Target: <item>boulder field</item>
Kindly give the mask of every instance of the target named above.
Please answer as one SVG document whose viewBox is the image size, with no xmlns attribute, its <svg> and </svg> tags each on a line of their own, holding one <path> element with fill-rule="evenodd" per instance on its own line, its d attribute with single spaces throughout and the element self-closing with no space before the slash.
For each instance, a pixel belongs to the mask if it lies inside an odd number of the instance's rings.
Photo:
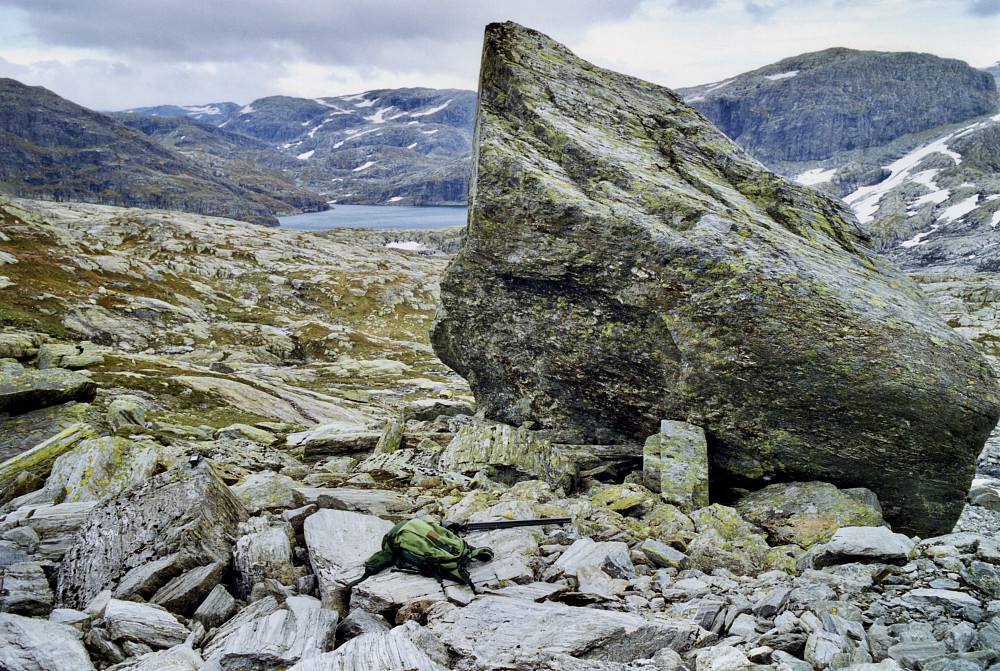
<svg viewBox="0 0 1000 671">
<path fill-rule="evenodd" d="M 468 230 L 463 247 L 445 273 L 431 341 L 440 359 L 465 377 L 488 418 L 544 431 L 555 441 L 576 444 L 631 444 L 654 433 L 661 420 L 681 420 L 705 429 L 715 498 L 775 481 L 816 480 L 876 491 L 893 525 L 922 535 L 949 531 L 961 512 L 979 454 L 1000 413 L 996 376 L 986 360 L 937 314 L 915 284 L 870 250 L 867 235 L 840 202 L 771 174 L 669 90 L 586 63 L 544 35 L 510 22 L 487 27 L 481 73 Z"/>
</svg>

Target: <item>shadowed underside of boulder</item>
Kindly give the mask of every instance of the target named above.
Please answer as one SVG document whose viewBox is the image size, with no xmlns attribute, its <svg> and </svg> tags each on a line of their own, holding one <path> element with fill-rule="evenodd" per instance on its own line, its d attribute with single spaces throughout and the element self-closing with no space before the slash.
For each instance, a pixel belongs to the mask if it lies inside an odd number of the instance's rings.
<svg viewBox="0 0 1000 671">
<path fill-rule="evenodd" d="M 914 284 L 868 249 L 866 234 L 839 202 L 780 179 L 746 154 L 667 89 L 590 65 L 541 34 L 508 22 L 487 27 L 481 76 L 466 242 L 442 281 L 442 303 L 431 336 L 439 358 L 467 378 L 488 417 L 516 425 L 531 422 L 571 444 L 640 442 L 668 418 L 704 427 L 709 441 L 714 498 L 733 486 L 757 488 L 769 481 L 816 479 L 875 490 L 894 526 L 923 534 L 948 531 L 960 512 L 979 452 L 999 413 L 995 375 L 981 356 L 936 314 Z"/>
</svg>

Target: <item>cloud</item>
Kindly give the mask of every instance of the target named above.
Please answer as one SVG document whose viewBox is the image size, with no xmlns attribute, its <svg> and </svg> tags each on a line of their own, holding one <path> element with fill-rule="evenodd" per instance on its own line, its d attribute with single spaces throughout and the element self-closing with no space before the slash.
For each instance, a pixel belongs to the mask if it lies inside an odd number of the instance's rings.
<svg viewBox="0 0 1000 671">
<path fill-rule="evenodd" d="M 715 8 L 719 4 L 719 0 L 673 0 L 673 6 L 685 11 L 703 10 Z"/>
<path fill-rule="evenodd" d="M 755 20 L 762 21 L 769 19 L 778 11 L 778 7 L 774 5 L 770 5 L 758 3 L 751 0 L 747 0 L 744 4 L 745 9 Z"/>
<path fill-rule="evenodd" d="M 971 3 L 967 10 L 971 14 L 975 16 L 990 16 L 1000 14 L 1000 0 L 976 0 Z"/>
</svg>

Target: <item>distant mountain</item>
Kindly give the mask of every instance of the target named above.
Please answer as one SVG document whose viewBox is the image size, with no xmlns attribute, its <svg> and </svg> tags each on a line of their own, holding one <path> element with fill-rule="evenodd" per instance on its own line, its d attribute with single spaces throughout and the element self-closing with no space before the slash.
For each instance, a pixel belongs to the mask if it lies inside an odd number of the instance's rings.
<svg viewBox="0 0 1000 671">
<path fill-rule="evenodd" d="M 307 99 L 276 96 L 257 100 L 233 113 L 220 127 L 266 141 L 278 151 L 295 159 L 296 165 L 288 170 L 301 186 L 325 194 L 330 202 L 362 204 L 465 204 L 475 115 L 476 94 L 472 91 L 410 88 L 374 90 L 355 95 L 329 98 Z"/>
<path fill-rule="evenodd" d="M 196 106 L 184 106 L 166 105 L 136 108 L 121 111 L 125 114 L 138 114 L 147 116 L 170 117 L 184 117 L 215 124 L 224 122 L 235 111 L 242 106 L 231 102 L 213 103 Z"/>
<path fill-rule="evenodd" d="M 997 85 L 990 74 L 960 61 L 915 53 L 857 51 L 837 48 L 788 58 L 771 65 L 716 83 L 676 91 L 689 103 L 704 114 L 727 135 L 766 163 L 829 159 L 835 152 L 881 146 L 903 135 L 973 118 L 997 109 Z"/>
<path fill-rule="evenodd" d="M 330 203 L 361 204 L 460 205 L 466 203 L 476 100 L 475 91 L 448 89 L 406 88 L 374 90 L 354 95 L 311 99 L 282 96 L 265 97 L 242 107 L 229 103 L 189 107 L 165 106 L 135 109 L 131 112 L 159 118 L 167 115 L 207 121 L 226 131 L 263 142 L 274 155 L 269 158 L 259 152 L 252 160 L 259 165 L 280 168 L 303 189 L 319 193 Z M 187 150 L 193 159 L 199 140 L 189 134 Z M 166 142 L 172 141 L 156 132 L 150 136 Z M 221 158 L 220 153 L 205 149 L 205 153 Z"/>
<path fill-rule="evenodd" d="M 993 65 L 982 69 L 987 72 L 991 74 L 997 82 L 1000 88 L 1000 62 L 998 62 Z"/>
<path fill-rule="evenodd" d="M 325 200 L 313 192 L 298 187 L 288 172 L 289 168 L 296 167 L 295 160 L 272 150 L 268 144 L 260 140 L 221 129 L 214 125 L 186 117 L 163 117 L 121 113 L 112 115 L 125 125 L 142 133 L 162 146 L 181 155 L 215 175 L 222 175 L 238 181 L 241 187 L 250 191 L 273 212 L 281 214 L 297 211 L 312 212 L 328 209 Z"/>
<path fill-rule="evenodd" d="M 98 113 L 70 102 L 41 87 L 30 87 L 10 79 L 0 79 L 0 190 L 17 196 L 152 208 L 173 209 L 232 218 L 271 225 L 277 225 L 275 213 L 295 209 L 278 194 L 243 186 L 239 173 L 231 176 L 224 170 L 216 171 L 162 146 L 110 116 Z M 291 201 L 298 199 L 302 191 L 286 194 Z M 316 207 L 324 207 L 318 199 L 312 198 Z"/>
</svg>

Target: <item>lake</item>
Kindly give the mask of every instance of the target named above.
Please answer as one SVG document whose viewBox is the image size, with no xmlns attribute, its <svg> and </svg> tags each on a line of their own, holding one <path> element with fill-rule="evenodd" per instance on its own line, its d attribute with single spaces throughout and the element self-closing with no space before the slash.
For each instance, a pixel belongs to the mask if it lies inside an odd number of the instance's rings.
<svg viewBox="0 0 1000 671">
<path fill-rule="evenodd" d="M 467 207 L 374 206 L 366 205 L 334 205 L 331 210 L 278 218 L 282 228 L 288 228 L 308 230 L 323 230 L 342 227 L 353 227 L 383 229 L 436 229 L 454 226 L 462 226 L 466 225 Z"/>
</svg>

